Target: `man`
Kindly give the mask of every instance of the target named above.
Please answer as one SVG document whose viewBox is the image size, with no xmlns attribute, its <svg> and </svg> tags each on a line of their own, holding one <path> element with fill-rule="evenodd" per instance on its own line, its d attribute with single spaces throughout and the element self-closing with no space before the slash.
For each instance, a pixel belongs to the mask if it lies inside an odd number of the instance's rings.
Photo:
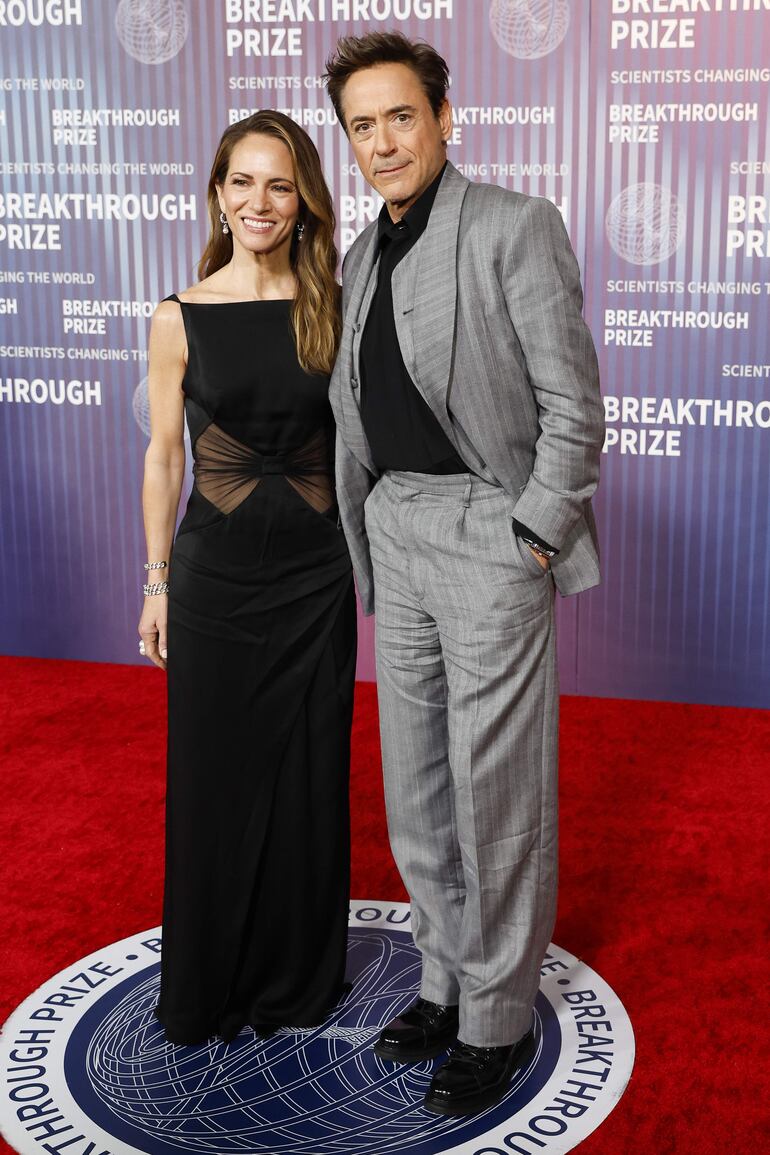
<svg viewBox="0 0 770 1155">
<path fill-rule="evenodd" d="M 393 32 L 343 38 L 327 65 L 327 87 L 361 171 L 385 202 L 379 218 L 356 241 L 346 258 L 343 277 L 344 329 L 330 393 L 339 431 L 337 450 L 338 500 L 365 613 L 376 611 L 377 674 L 387 812 L 394 855 L 410 895 L 414 939 L 423 956 L 420 999 L 385 1028 L 375 1048 L 383 1058 L 408 1062 L 434 1057 L 457 1041 L 435 1074 L 425 1100 L 428 1109 L 451 1115 L 474 1114 L 500 1101 L 515 1074 L 534 1059 L 533 1004 L 555 914 L 557 858 L 557 690 L 552 590 L 573 594 L 599 582 L 594 525 L 589 502 L 596 485 L 604 429 L 595 352 L 581 313 L 579 273 L 560 215 L 550 202 L 467 181 L 445 158 L 452 124 L 446 64 L 434 49 Z"/>
</svg>

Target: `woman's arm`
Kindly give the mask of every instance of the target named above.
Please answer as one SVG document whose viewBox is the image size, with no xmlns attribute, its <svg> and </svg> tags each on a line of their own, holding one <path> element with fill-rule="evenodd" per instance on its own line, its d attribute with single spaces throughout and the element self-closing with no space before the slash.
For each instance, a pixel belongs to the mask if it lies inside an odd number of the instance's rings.
<svg viewBox="0 0 770 1155">
<path fill-rule="evenodd" d="M 167 561 L 167 568 L 145 571 L 145 581 L 150 584 L 170 580 L 170 555 L 185 466 L 184 433 L 184 400 L 181 384 L 186 366 L 186 341 L 180 305 L 170 301 L 160 303 L 153 317 L 149 345 L 148 388 L 151 431 L 151 439 L 146 453 L 142 496 L 148 562 Z M 164 593 L 146 596 L 138 630 L 148 658 L 161 668 L 166 669 L 167 639 L 167 597 Z"/>
</svg>

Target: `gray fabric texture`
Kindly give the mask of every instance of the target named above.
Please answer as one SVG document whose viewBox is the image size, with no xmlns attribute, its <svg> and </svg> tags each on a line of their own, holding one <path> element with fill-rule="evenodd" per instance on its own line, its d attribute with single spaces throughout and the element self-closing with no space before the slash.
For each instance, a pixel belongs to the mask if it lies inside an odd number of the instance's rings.
<svg viewBox="0 0 770 1155">
<path fill-rule="evenodd" d="M 392 274 L 396 333 L 407 370 L 469 471 L 449 477 L 390 472 L 379 478 L 360 422 L 360 341 L 376 282 L 377 222 L 359 237 L 347 256 L 343 276 L 344 333 L 329 392 L 338 427 L 336 463 L 339 508 L 365 613 L 376 611 L 377 671 L 386 800 L 392 848 L 411 898 L 414 936 L 423 958 L 422 996 L 438 1003 L 460 1002 L 460 1039 L 476 1046 L 506 1045 L 520 1039 L 530 1024 L 542 961 L 552 930 L 556 903 L 558 698 L 553 619 L 554 588 L 567 595 L 589 588 L 600 580 L 590 499 L 598 480 L 604 425 L 594 346 L 584 321 L 578 268 L 559 214 L 551 202 L 469 182 L 448 163 L 425 232 Z M 547 572 L 511 529 L 513 517 L 560 551 Z"/>
<path fill-rule="evenodd" d="M 518 1040 L 529 1028 L 541 964 L 552 933 L 556 899 L 557 851 L 557 735 L 558 699 L 553 620 L 553 580 L 511 531 L 510 500 L 501 489 L 471 476 L 432 477 L 420 474 L 388 473 L 374 486 L 365 508 L 377 596 L 376 637 L 378 693 L 386 802 L 391 846 L 411 900 L 413 936 L 423 956 L 421 995 L 434 1002 L 460 1005 L 460 1039 L 475 1046 L 504 1045 Z"/>
<path fill-rule="evenodd" d="M 451 164 L 447 165 L 426 231 L 393 273 L 393 300 L 398 339 L 407 369 L 459 454 L 473 472 L 503 489 L 514 499 L 513 516 L 560 551 L 552 567 L 558 592 L 573 594 L 599 583 L 595 525 L 589 502 L 598 480 L 604 421 L 594 344 L 581 315 L 582 299 L 578 268 L 559 212 L 549 201 L 466 180 Z M 365 614 L 374 612 L 373 570 L 360 506 L 377 475 L 361 424 L 358 358 L 361 335 L 376 282 L 377 222 L 371 223 L 346 256 L 343 279 L 343 334 L 329 394 L 338 425 L 337 468 L 340 510 Z"/>
</svg>

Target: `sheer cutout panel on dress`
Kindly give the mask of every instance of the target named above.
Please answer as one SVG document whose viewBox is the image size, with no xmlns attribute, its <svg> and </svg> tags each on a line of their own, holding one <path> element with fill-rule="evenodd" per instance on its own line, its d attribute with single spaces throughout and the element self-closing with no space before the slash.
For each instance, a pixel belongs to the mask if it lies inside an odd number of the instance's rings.
<svg viewBox="0 0 770 1155">
<path fill-rule="evenodd" d="M 299 449 L 286 456 L 291 465 L 286 468 L 286 479 L 305 501 L 320 513 L 326 513 L 332 508 L 334 501 L 331 476 L 332 470 L 329 449 L 329 438 L 325 429 L 320 429 Z"/>
<path fill-rule="evenodd" d="M 225 515 L 231 513 L 253 492 L 265 475 L 283 475 L 301 497 L 319 513 L 326 513 L 333 505 L 329 443 L 326 431 L 321 428 L 303 447 L 275 456 L 264 456 L 229 435 L 213 422 L 200 435 L 195 442 L 193 471 L 197 488 L 202 495 Z"/>
</svg>

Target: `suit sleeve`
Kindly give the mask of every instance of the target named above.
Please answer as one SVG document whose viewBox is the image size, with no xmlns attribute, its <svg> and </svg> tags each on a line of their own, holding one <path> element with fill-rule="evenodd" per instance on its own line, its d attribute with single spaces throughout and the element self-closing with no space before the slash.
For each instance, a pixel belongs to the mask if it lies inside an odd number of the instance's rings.
<svg viewBox="0 0 770 1155">
<path fill-rule="evenodd" d="M 578 266 L 559 212 L 547 199 L 531 198 L 519 211 L 505 255 L 502 279 L 508 310 L 527 362 L 530 381 L 538 408 L 539 429 L 532 472 L 514 507 L 513 517 L 556 550 L 560 549 L 598 484 L 600 458 L 604 437 L 604 412 L 599 388 L 598 365 L 591 335 L 582 317 L 582 294 Z"/>
<path fill-rule="evenodd" d="M 365 523 L 364 504 L 374 483 L 374 477 L 348 446 L 345 440 L 345 422 L 342 401 L 342 378 L 350 375 L 351 363 L 346 357 L 343 339 L 331 380 L 329 396 L 337 425 L 335 460 L 337 499 L 341 524 L 347 541 L 363 613 L 368 616 L 374 612 L 374 588 L 371 559 Z M 354 282 L 358 267 L 352 257 L 362 242 L 358 237 L 343 261 L 343 319 L 347 312 L 351 286 Z"/>
<path fill-rule="evenodd" d="M 369 617 L 374 611 L 374 586 L 364 514 L 364 504 L 371 490 L 374 479 L 370 473 L 347 447 L 338 428 L 336 440 L 335 462 L 338 504 L 342 528 L 348 545 L 363 613 Z"/>
</svg>

